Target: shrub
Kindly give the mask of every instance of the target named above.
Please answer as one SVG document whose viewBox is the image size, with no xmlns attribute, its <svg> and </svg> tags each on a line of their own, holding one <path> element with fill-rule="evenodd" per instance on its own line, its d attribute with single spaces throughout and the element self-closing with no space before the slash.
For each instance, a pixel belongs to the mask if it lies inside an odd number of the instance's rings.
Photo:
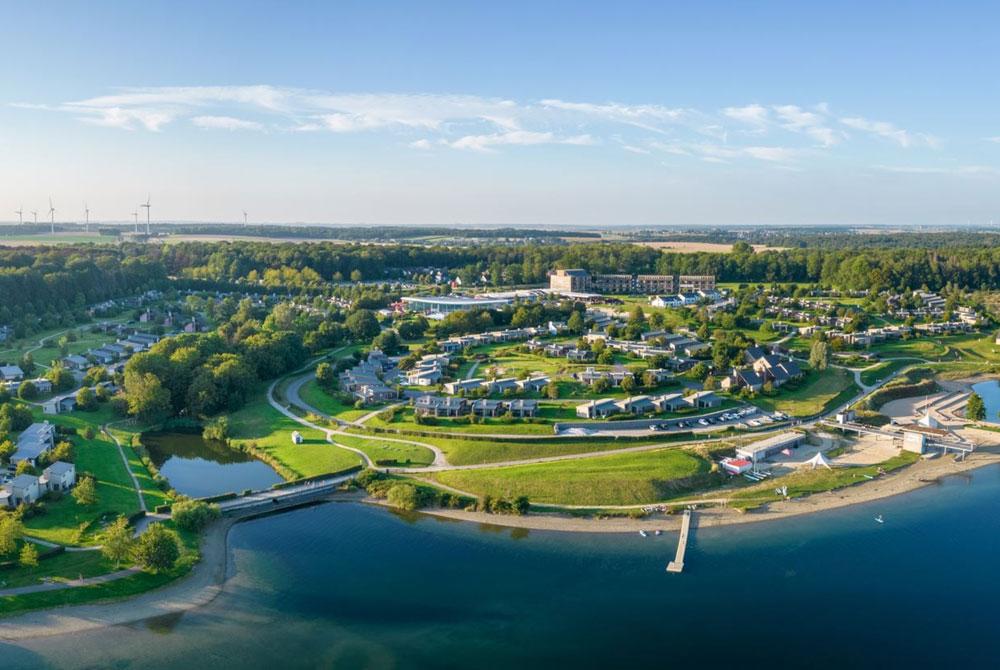
<svg viewBox="0 0 1000 670">
<path fill-rule="evenodd" d="M 217 505 L 195 500 L 179 500 L 172 505 L 172 518 L 179 528 L 194 532 L 198 532 L 205 528 L 209 523 L 219 518 L 220 510 Z"/>
<path fill-rule="evenodd" d="M 180 541 L 176 532 L 169 530 L 160 523 L 154 523 L 148 527 L 136 542 L 134 553 L 135 560 L 146 569 L 153 572 L 158 572 L 172 568 L 180 556 Z"/>
</svg>

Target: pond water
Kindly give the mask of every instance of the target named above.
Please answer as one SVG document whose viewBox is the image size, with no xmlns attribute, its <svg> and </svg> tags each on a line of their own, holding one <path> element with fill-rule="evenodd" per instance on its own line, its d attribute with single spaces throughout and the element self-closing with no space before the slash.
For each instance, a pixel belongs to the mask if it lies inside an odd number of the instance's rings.
<svg viewBox="0 0 1000 670">
<path fill-rule="evenodd" d="M 190 497 L 205 497 L 231 492 L 241 492 L 246 489 L 266 489 L 283 479 L 268 465 L 221 442 L 205 440 L 199 434 L 175 432 L 144 433 L 142 440 L 154 464 L 175 490 Z"/>
<path fill-rule="evenodd" d="M 1000 417 L 997 416 L 1000 411 L 1000 383 L 996 380 L 990 380 L 975 384 L 972 388 L 983 400 L 985 407 L 985 421 L 993 423 L 1000 423 Z"/>
</svg>

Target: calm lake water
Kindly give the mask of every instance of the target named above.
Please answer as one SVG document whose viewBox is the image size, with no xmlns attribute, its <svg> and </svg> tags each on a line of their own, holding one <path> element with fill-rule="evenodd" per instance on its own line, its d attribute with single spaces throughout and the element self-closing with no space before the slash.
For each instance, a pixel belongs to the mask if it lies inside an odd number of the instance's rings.
<svg viewBox="0 0 1000 670">
<path fill-rule="evenodd" d="M 997 416 L 1000 411 L 1000 382 L 993 380 L 989 380 L 972 385 L 973 390 L 981 396 L 984 402 L 985 408 L 985 419 L 987 422 L 1000 423 L 1000 417 Z"/>
<path fill-rule="evenodd" d="M 281 481 L 281 477 L 268 465 L 221 443 L 204 440 L 199 434 L 162 432 L 144 434 L 143 440 L 152 460 L 163 476 L 167 478 L 175 490 L 190 497 L 204 497 L 230 492 L 241 492 L 246 489 L 263 489 Z"/>
<path fill-rule="evenodd" d="M 327 504 L 241 524 L 231 533 L 234 573 L 225 594 L 201 611 L 83 635 L 36 640 L 23 647 L 0 645 L 5 667 L 226 668 L 728 668 L 765 667 L 842 668 L 995 667 L 1000 645 L 996 613 L 1000 604 L 1000 468 L 994 467 L 901 497 L 793 520 L 694 531 L 683 575 L 663 571 L 675 548 L 676 534 L 643 539 L 637 535 L 578 535 L 548 532 L 522 532 L 426 518 L 406 518 L 351 502 Z"/>
</svg>

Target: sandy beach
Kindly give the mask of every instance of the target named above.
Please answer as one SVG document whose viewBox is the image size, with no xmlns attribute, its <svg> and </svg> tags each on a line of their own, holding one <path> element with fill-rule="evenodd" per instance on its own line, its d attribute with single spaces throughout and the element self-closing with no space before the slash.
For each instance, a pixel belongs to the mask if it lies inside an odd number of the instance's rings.
<svg viewBox="0 0 1000 670">
<path fill-rule="evenodd" d="M 130 599 L 105 603 L 69 606 L 32 612 L 6 619 L 0 619 L 0 641 L 11 641 L 84 632 L 109 626 L 126 624 L 155 617 L 189 610 L 208 604 L 221 592 L 228 573 L 228 534 L 235 522 L 225 518 L 206 529 L 201 544 L 202 558 L 187 576 L 162 588 L 142 594 Z"/>
</svg>

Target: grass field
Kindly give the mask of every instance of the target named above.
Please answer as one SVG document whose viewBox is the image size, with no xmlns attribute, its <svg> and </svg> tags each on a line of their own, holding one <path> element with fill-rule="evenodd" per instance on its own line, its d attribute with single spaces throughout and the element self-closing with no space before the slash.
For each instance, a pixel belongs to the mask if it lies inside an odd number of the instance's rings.
<svg viewBox="0 0 1000 670">
<path fill-rule="evenodd" d="M 609 451 L 631 447 L 662 444 L 666 446 L 672 442 L 691 439 L 690 434 L 680 438 L 661 437 L 647 441 L 608 440 L 604 441 L 592 440 L 553 439 L 549 440 L 500 440 L 480 439 L 476 440 L 463 438 L 416 436 L 411 439 L 436 446 L 444 452 L 449 462 L 454 465 L 463 465 L 489 463 L 560 455 Z M 407 440 L 407 436 L 393 436 Z"/>
<path fill-rule="evenodd" d="M 345 404 L 323 390 L 313 378 L 300 387 L 299 393 L 303 401 L 323 413 L 345 421 L 354 421 L 378 407 L 368 407 L 361 409 L 357 409 L 351 404 Z"/>
<path fill-rule="evenodd" d="M 0 597 L 0 618 L 36 609 L 48 608 L 85 603 L 99 602 L 120 599 L 148 591 L 165 585 L 187 574 L 199 559 L 198 539 L 195 535 L 178 530 L 182 543 L 182 553 L 180 558 L 172 569 L 157 574 L 141 572 L 133 576 L 104 584 L 17 596 Z M 40 575 L 49 560 L 54 561 L 60 559 L 54 558 L 40 563 L 36 571 Z M 4 578 L 13 578 L 13 573 L 4 573 Z M 169 527 L 174 528 L 171 521 L 166 521 Z M 80 571 L 76 575 L 69 571 L 69 576 L 76 577 Z"/>
<path fill-rule="evenodd" d="M 430 465 L 434 459 L 434 453 L 429 449 L 413 444 L 406 444 L 388 441 L 375 436 L 368 437 L 341 435 L 335 435 L 334 440 L 339 443 L 359 449 L 369 456 L 378 465 L 394 465 L 410 467 L 420 467 Z"/>
<path fill-rule="evenodd" d="M 91 441 L 79 435 L 73 438 L 75 455 L 74 461 L 79 474 L 90 473 L 97 478 L 97 504 L 90 506 L 79 505 L 69 494 L 57 502 L 46 501 L 44 514 L 26 520 L 25 525 L 28 535 L 55 542 L 74 545 L 96 543 L 104 521 L 109 520 L 120 514 L 127 516 L 139 511 L 138 499 L 130 477 L 113 442 L 100 433 Z M 102 415 L 91 417 L 81 412 L 70 414 L 44 417 L 56 424 L 79 428 L 89 425 L 95 425 Z M 150 495 L 162 495 L 149 478 Z"/>
<path fill-rule="evenodd" d="M 774 396 L 759 395 L 752 402 L 767 411 L 780 411 L 795 417 L 807 417 L 829 410 L 848 400 L 859 390 L 854 383 L 852 373 L 840 368 L 830 368 L 823 372 L 807 371 L 804 379 L 797 382 L 790 382 L 776 391 Z"/>
<path fill-rule="evenodd" d="M 338 471 L 360 464 L 361 460 L 357 455 L 327 443 L 324 433 L 303 426 L 272 408 L 265 398 L 266 389 L 262 387 L 251 401 L 242 409 L 230 415 L 229 421 L 232 428 L 229 439 L 236 444 L 250 443 L 268 457 L 281 475 L 287 479 L 304 477 Z M 295 431 L 300 432 L 305 440 L 302 444 L 293 444 L 291 434 Z"/>
<path fill-rule="evenodd" d="M 901 369 L 919 362 L 918 360 L 906 358 L 899 358 L 897 359 L 889 359 L 869 369 L 864 370 L 860 374 L 860 378 L 863 384 L 871 386 L 880 380 L 884 380 Z"/>
<path fill-rule="evenodd" d="M 0 583 L 5 589 L 38 584 L 43 578 L 55 581 L 64 581 L 81 577 L 90 577 L 107 573 L 116 570 L 114 563 L 104 558 L 100 551 L 86 551 L 84 552 L 64 552 L 41 560 L 38 566 L 32 569 L 17 568 L 0 571 Z M 15 553 L 2 558 L 7 559 L 17 557 Z M 46 547 L 36 547 L 42 552 L 46 551 Z M 19 548 L 24 543 L 18 542 Z"/>
<path fill-rule="evenodd" d="M 526 496 L 533 502 L 584 505 L 626 505 L 650 503 L 666 500 L 711 484 L 710 463 L 706 458 L 687 450 L 677 449 L 665 449 L 646 452 L 624 454 L 542 464 L 477 470 L 439 472 L 433 476 L 436 481 L 474 494 L 504 497 Z"/>
</svg>

